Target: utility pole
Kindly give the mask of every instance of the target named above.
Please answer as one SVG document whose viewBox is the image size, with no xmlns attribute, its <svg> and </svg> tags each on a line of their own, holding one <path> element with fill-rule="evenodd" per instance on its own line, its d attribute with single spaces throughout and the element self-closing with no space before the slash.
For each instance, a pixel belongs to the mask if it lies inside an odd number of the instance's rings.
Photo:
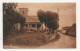
<svg viewBox="0 0 80 51">
<path fill-rule="evenodd" d="M 57 12 L 58 14 L 59 16 L 59 7 Z"/>
<path fill-rule="evenodd" d="M 58 18 L 58 22 L 59 20 L 59 6 L 58 8 L 58 12 L 57 10 Z"/>
</svg>

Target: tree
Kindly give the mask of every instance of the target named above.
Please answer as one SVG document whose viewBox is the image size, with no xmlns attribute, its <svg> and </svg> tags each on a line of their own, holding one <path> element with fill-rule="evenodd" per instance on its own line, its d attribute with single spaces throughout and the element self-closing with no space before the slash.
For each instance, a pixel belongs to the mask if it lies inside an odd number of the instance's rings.
<svg viewBox="0 0 80 51">
<path fill-rule="evenodd" d="M 37 12 L 38 18 L 42 24 L 45 22 L 45 12 L 42 10 L 40 10 Z M 43 30 L 43 25 L 42 27 L 42 32 Z"/>
<path fill-rule="evenodd" d="M 48 11 L 46 12 L 47 24 L 46 22 L 48 29 L 49 27 L 49 34 L 50 32 L 50 28 L 54 33 L 54 29 L 55 31 L 59 26 L 58 20 L 59 22 L 58 14 L 54 12 Z"/>
<path fill-rule="evenodd" d="M 42 24 L 45 24 L 45 29 L 47 26 L 47 21 L 46 12 L 42 10 L 40 10 L 37 12 L 38 18 Z M 42 30 L 43 32 L 43 29 Z"/>
<path fill-rule="evenodd" d="M 49 29 L 49 33 L 51 28 L 53 31 L 57 29 L 59 27 L 58 20 L 59 22 L 59 18 L 57 17 L 59 17 L 57 13 L 49 11 L 43 12 L 45 11 L 40 10 L 37 12 L 38 16 L 38 17 L 41 23 L 42 22 L 43 23 L 44 21 L 46 27 L 47 26 Z"/>
<path fill-rule="evenodd" d="M 15 3 L 3 3 L 3 34 L 6 35 L 10 33 L 14 24 L 19 23 L 20 23 L 22 27 L 23 27 L 23 26 L 25 22 L 25 18 L 19 14 L 19 13 L 15 11 L 15 9 L 17 6 L 17 4 Z"/>
<path fill-rule="evenodd" d="M 42 10 L 40 10 L 37 12 L 38 18 L 40 21 L 41 22 L 43 23 L 45 19 L 45 12 Z"/>
</svg>

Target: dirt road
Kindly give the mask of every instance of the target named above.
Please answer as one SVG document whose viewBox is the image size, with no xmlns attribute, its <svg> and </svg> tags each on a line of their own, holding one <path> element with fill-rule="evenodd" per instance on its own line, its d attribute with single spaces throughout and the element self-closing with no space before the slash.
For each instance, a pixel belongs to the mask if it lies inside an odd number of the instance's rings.
<svg viewBox="0 0 80 51">
<path fill-rule="evenodd" d="M 73 37 L 61 34 L 62 33 L 59 33 L 60 37 L 60 39 L 52 43 L 46 44 L 48 45 L 41 46 L 38 48 L 76 48 L 76 37 Z"/>
<path fill-rule="evenodd" d="M 8 46 L 4 46 L 5 49 L 6 47 L 9 48 L 76 48 L 76 37 L 74 37 L 66 35 L 59 33 L 60 37 L 60 39 L 56 40 L 58 41 L 52 42 L 50 43 L 45 45 L 39 46 L 35 47 L 37 46 L 33 47 L 29 46 L 20 46 L 22 47 L 18 46 L 11 46 L 13 45 Z"/>
</svg>

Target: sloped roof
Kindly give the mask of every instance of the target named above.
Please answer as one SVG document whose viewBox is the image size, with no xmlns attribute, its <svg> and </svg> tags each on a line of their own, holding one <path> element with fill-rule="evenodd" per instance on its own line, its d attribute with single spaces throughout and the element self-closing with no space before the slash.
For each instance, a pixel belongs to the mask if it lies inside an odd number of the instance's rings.
<svg viewBox="0 0 80 51">
<path fill-rule="evenodd" d="M 40 22 L 37 16 L 30 16 L 26 17 L 26 23 L 40 23 Z"/>
</svg>

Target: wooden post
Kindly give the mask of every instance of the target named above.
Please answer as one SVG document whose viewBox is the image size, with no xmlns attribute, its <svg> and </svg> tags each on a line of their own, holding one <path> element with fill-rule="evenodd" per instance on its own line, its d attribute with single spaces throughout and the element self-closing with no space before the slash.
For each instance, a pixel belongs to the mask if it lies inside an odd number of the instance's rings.
<svg viewBox="0 0 80 51">
<path fill-rule="evenodd" d="M 37 24 L 35 26 L 37 31 Z"/>
<path fill-rule="evenodd" d="M 30 26 L 29 28 L 30 25 L 28 23 L 28 31 L 30 31 Z"/>
<path fill-rule="evenodd" d="M 45 30 L 47 33 L 47 25 L 45 23 Z"/>
</svg>

